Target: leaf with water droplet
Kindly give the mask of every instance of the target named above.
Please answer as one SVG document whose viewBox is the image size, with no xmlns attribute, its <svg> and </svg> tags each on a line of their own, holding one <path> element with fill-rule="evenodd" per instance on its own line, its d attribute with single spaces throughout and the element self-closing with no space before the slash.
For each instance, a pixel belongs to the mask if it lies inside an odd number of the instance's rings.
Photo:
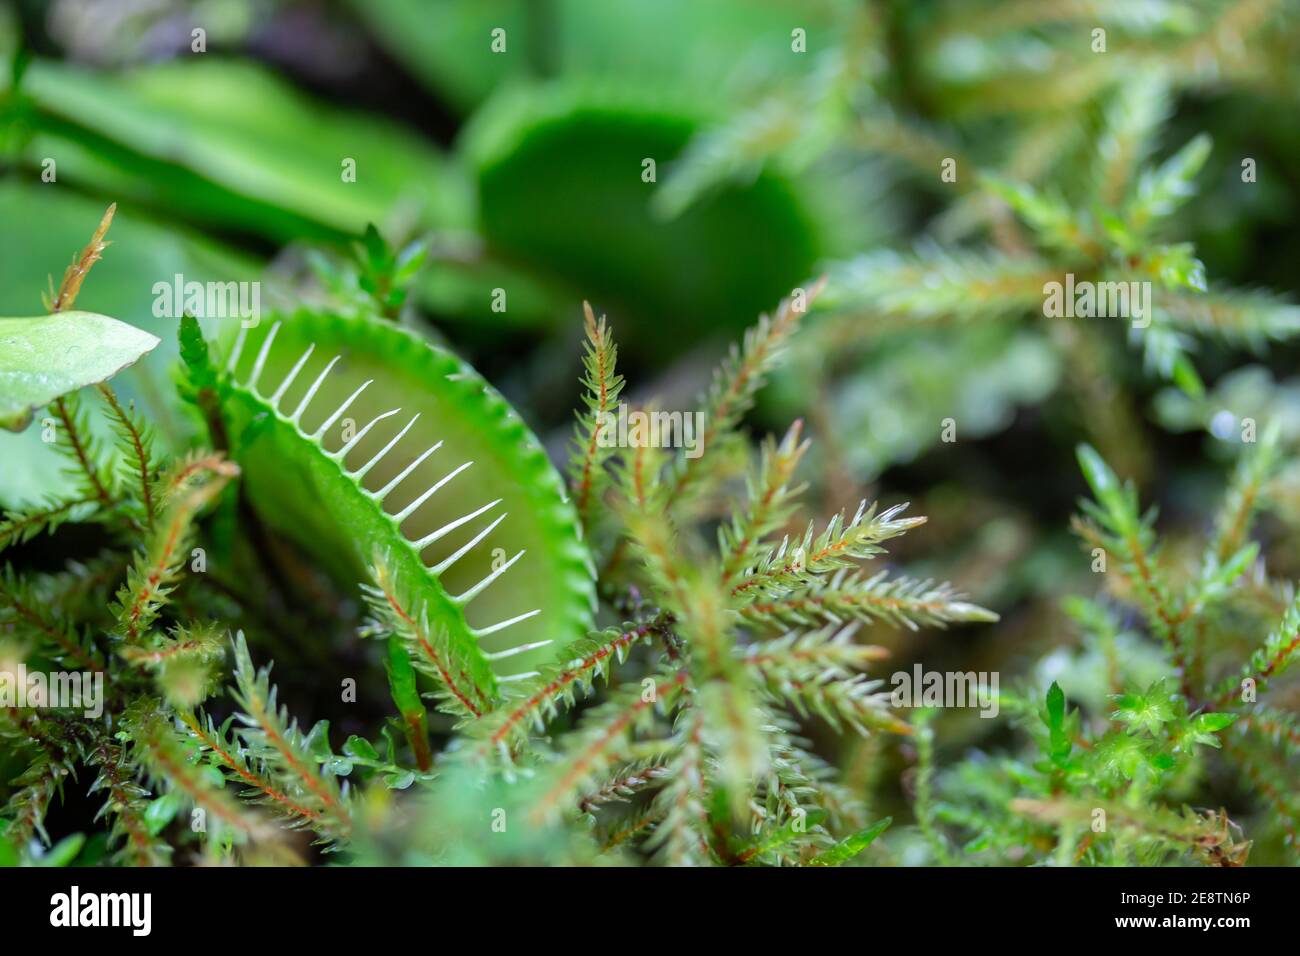
<svg viewBox="0 0 1300 956">
<path fill-rule="evenodd" d="M 79 311 L 70 311 L 40 317 L 0 318 L 0 428 L 21 432 L 30 422 L 34 411 L 73 391 L 107 380 L 156 347 L 160 341 L 156 336 L 104 315 Z"/>
</svg>

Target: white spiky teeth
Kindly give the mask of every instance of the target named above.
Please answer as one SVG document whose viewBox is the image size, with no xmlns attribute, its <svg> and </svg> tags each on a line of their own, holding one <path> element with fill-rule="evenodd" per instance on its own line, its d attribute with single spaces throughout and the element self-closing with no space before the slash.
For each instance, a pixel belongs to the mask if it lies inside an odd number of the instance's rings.
<svg viewBox="0 0 1300 956">
<path fill-rule="evenodd" d="M 282 324 L 277 322 L 272 327 L 269 333 L 263 342 L 248 380 L 249 387 L 256 391 L 259 379 L 267 360 L 272 345 Z"/>
<path fill-rule="evenodd" d="M 453 599 L 456 603 L 464 605 L 469 603 L 481 593 L 520 559 L 526 551 L 522 550 L 506 562 L 492 571 L 478 583 Z"/>
<path fill-rule="evenodd" d="M 472 465 L 474 461 L 469 461 L 459 466 L 441 479 L 419 496 L 400 512 L 394 515 L 394 520 L 399 525 L 414 512 L 435 493 L 457 475 Z"/>
<path fill-rule="evenodd" d="M 374 465 L 396 446 L 399 441 L 403 438 L 420 417 L 418 412 L 397 434 L 392 440 L 386 445 L 369 461 L 359 469 L 353 473 L 353 477 L 359 481 L 369 472 Z"/>
<path fill-rule="evenodd" d="M 227 363 L 227 372 L 234 372 L 247 338 L 248 326 L 241 324 L 234 347 Z"/>
<path fill-rule="evenodd" d="M 498 632 L 506 628 L 535 616 L 541 613 L 540 609 L 535 609 L 493 625 L 480 629 L 471 629 L 477 638 L 481 638 Z"/>
<path fill-rule="evenodd" d="M 507 517 L 508 513 L 503 513 L 494 520 L 491 524 L 458 550 L 446 559 L 432 568 L 433 573 L 439 576 L 449 568 L 457 561 L 476 546 Z"/>
<path fill-rule="evenodd" d="M 354 435 L 352 439 L 331 456 L 337 461 L 343 462 L 350 451 L 359 444 L 372 429 L 380 422 L 392 416 L 399 414 L 400 409 L 393 409 L 389 411 L 379 414 Z"/>
<path fill-rule="evenodd" d="M 438 441 L 414 460 L 383 488 L 371 495 L 376 501 L 381 502 L 406 478 L 424 461 L 435 451 L 442 446 L 443 442 Z"/>
<path fill-rule="evenodd" d="M 413 542 L 413 546 L 417 552 L 422 552 L 426 547 L 467 522 L 475 518 L 499 504 L 502 499 L 497 499 L 476 510 L 446 524 L 417 541 Z"/>
<path fill-rule="evenodd" d="M 513 674 L 496 679 L 498 684 L 512 684 L 519 680 L 528 680 L 536 677 L 540 671 L 524 671 L 523 674 Z"/>
<path fill-rule="evenodd" d="M 505 676 L 497 676 L 497 683 L 511 683 L 530 679 L 534 677 L 539 676 L 539 672 L 535 671 L 530 671 L 517 674 Z"/>
<path fill-rule="evenodd" d="M 272 407 L 278 408 L 280 400 L 294 381 L 314 351 L 315 343 L 311 343 L 292 368 L 268 401 Z"/>
<path fill-rule="evenodd" d="M 490 661 L 505 659 L 511 657 L 539 648 L 549 645 L 553 642 L 550 639 L 521 645 L 494 653 L 483 652 L 483 656 Z"/>
<path fill-rule="evenodd" d="M 329 416 L 309 438 L 317 441 L 343 414 L 368 386 L 373 384 L 373 378 L 364 382 Z"/>
<path fill-rule="evenodd" d="M 290 418 L 290 421 L 297 425 L 301 422 L 301 417 L 323 383 L 341 357 L 336 355 L 328 363 L 309 388 Z"/>
</svg>

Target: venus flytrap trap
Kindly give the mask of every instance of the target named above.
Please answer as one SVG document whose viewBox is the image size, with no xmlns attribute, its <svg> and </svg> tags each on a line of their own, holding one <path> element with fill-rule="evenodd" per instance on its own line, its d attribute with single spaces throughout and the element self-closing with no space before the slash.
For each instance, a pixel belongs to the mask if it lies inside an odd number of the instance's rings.
<svg viewBox="0 0 1300 956">
<path fill-rule="evenodd" d="M 592 584 L 573 513 L 539 444 L 505 402 L 463 362 L 405 331 L 371 318 L 350 320 L 304 311 L 265 323 L 264 329 L 240 330 L 225 362 L 230 379 L 226 424 L 245 472 L 244 489 L 268 523 L 297 541 L 346 580 L 361 581 L 371 566 L 384 565 L 376 574 L 408 591 L 405 603 L 390 593 L 384 600 L 414 622 L 425 616 L 464 663 L 463 675 L 484 710 L 497 698 L 497 677 L 489 661 L 579 634 L 589 621 Z"/>
</svg>

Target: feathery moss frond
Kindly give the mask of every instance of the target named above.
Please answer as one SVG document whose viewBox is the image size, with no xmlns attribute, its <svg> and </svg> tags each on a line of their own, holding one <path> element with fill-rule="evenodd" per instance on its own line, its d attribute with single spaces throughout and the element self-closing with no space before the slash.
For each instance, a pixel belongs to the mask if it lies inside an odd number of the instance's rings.
<svg viewBox="0 0 1300 956">
<path fill-rule="evenodd" d="M 99 383 L 96 387 L 110 413 L 121 451 L 120 455 L 124 473 L 119 480 L 119 484 L 134 483 L 138 496 L 137 500 L 146 529 L 152 531 L 156 515 L 157 505 L 154 499 L 153 485 L 159 470 L 153 451 L 154 440 L 150 428 L 138 418 L 133 408 L 129 410 L 122 407 L 111 387 L 106 383 Z"/>
<path fill-rule="evenodd" d="M 228 481 L 239 474 L 239 469 L 231 462 L 215 462 L 210 470 L 192 472 L 183 485 L 169 500 L 153 531 L 146 536 L 145 546 L 137 556 L 111 610 L 118 622 L 114 633 L 129 643 L 139 643 L 156 621 L 161 609 L 167 602 L 189 553 L 194 523 L 200 512 L 221 493 Z"/>
<path fill-rule="evenodd" d="M 631 733 L 648 725 L 657 712 L 668 712 L 674 708 L 687 681 L 687 673 L 682 669 L 648 678 L 645 684 L 630 685 L 611 695 L 608 700 L 585 713 L 577 732 L 570 736 L 551 768 L 539 778 L 538 795 L 532 805 L 530 817 L 536 824 L 552 819 L 575 806 L 582 795 L 600 786 L 602 779 L 612 766 L 628 760 L 627 744 Z"/>
<path fill-rule="evenodd" d="M 118 862 L 129 862 L 141 866 L 163 866 L 170 858 L 171 848 L 152 832 L 146 817 L 150 793 L 135 780 L 136 770 L 127 763 L 125 748 L 103 736 L 91 751 L 91 762 L 100 769 L 88 792 L 104 791 L 106 800 L 95 819 L 110 815 L 113 821 L 109 829 L 110 844 L 121 841 L 116 853 Z"/>
<path fill-rule="evenodd" d="M 617 346 L 603 316 L 597 321 L 589 304 L 583 302 L 586 338 L 583 361 L 585 373 L 582 383 L 586 390 L 583 396 L 587 411 L 578 414 L 569 471 L 569 478 L 578 515 L 589 538 L 593 502 L 608 484 L 609 477 L 605 470 L 605 463 L 611 454 L 609 444 L 601 438 L 608 425 L 606 417 L 614 413 L 624 386 L 623 376 L 616 374 Z"/>
<path fill-rule="evenodd" d="M 241 838 L 264 839 L 271 835 L 264 823 L 249 813 L 222 789 L 223 780 L 219 773 L 210 774 L 193 759 L 194 755 L 187 747 L 185 740 L 160 712 L 157 702 L 142 698 L 127 711 L 122 722 L 133 737 L 134 750 L 148 776 L 158 788 L 181 796 L 210 817 L 206 829 L 210 834 L 214 826 L 225 827 Z"/>
<path fill-rule="evenodd" d="M 509 698 L 501 708 L 473 727 L 473 731 L 484 736 L 489 746 L 507 755 L 523 742 L 531 729 L 541 730 L 563 708 L 573 709 L 579 696 L 589 696 L 597 681 L 607 676 L 614 663 L 623 661 L 633 646 L 653 635 L 665 623 L 662 616 L 657 621 L 623 628 L 611 628 L 580 640 L 566 648 L 563 660 L 555 662 L 529 681 L 520 685 L 516 696 Z"/>
<path fill-rule="evenodd" d="M 285 708 L 277 703 L 277 690 L 270 683 L 270 665 L 255 671 L 242 631 L 235 638 L 235 699 L 239 707 L 238 720 L 243 726 L 239 731 L 252 759 L 278 771 L 294 804 L 315 811 L 321 819 L 318 824 L 345 836 L 353 825 L 346 792 L 342 790 L 332 772 L 318 763 L 317 754 L 322 749 L 328 752 L 327 727 L 318 725 L 306 734 L 302 733 Z"/>
<path fill-rule="evenodd" d="M 890 713 L 889 695 L 880 691 L 881 682 L 867 677 L 862 671 L 870 662 L 880 660 L 886 653 L 883 648 L 852 643 L 855 625 L 844 628 L 829 628 L 808 632 L 792 632 L 783 637 L 764 642 L 759 648 L 740 659 L 754 672 L 773 696 L 791 705 L 802 716 L 816 714 L 838 729 L 842 722 L 865 736 L 872 728 L 907 733 L 906 726 Z"/>
<path fill-rule="evenodd" d="M 787 343 L 803 316 L 824 288 L 826 280 L 819 280 L 815 284 L 782 301 L 773 316 L 762 315 L 757 324 L 746 332 L 740 347 L 733 347 L 728 358 L 717 371 L 702 404 L 706 431 L 698 439 L 699 448 L 709 449 L 734 429 L 752 406 L 754 397 L 784 353 Z M 674 500 L 690 492 L 701 475 L 698 463 L 703 458 L 688 458 L 684 449 L 675 459 L 670 484 Z"/>
<path fill-rule="evenodd" d="M 744 621 L 770 625 L 799 627 L 823 624 L 842 624 L 853 620 L 884 621 L 913 630 L 923 626 L 941 627 L 958 622 L 991 622 L 999 619 L 996 614 L 969 602 L 949 584 L 904 577 L 892 577 L 884 570 L 869 576 L 859 570 L 841 569 L 785 592 L 756 600 L 741 607 L 737 612 Z"/>
<path fill-rule="evenodd" d="M 375 585 L 363 588 L 376 622 L 369 633 L 394 634 L 402 640 L 416 669 L 434 678 L 438 683 L 439 709 L 463 722 L 475 720 L 495 707 L 497 699 L 486 695 L 472 676 L 473 661 L 467 658 L 457 643 L 452 641 L 445 627 L 432 623 L 428 607 L 414 603 L 416 599 L 406 591 L 384 556 L 377 556 L 373 570 Z"/>
<path fill-rule="evenodd" d="M 20 635 L 33 637 L 40 648 L 58 662 L 72 664 L 91 671 L 103 670 L 103 660 L 90 633 L 79 633 L 76 625 L 69 622 L 56 620 L 50 616 L 45 602 L 31 583 L 19 577 L 11 566 L 5 565 L 0 571 L 0 621 L 7 623 Z"/>
<path fill-rule="evenodd" d="M 76 393 L 58 398 L 50 407 L 56 416 L 58 425 L 55 448 L 72 462 L 67 472 L 76 484 L 80 497 L 97 501 L 103 508 L 112 506 L 117 493 L 116 485 L 103 473 L 104 454 L 100 443 L 90 428 L 88 415 Z"/>
<path fill-rule="evenodd" d="M 802 538 L 792 546 L 787 536 L 778 547 L 769 549 L 733 586 L 730 593 L 742 603 L 754 599 L 765 590 L 778 592 L 800 586 L 816 576 L 851 566 L 854 561 L 868 559 L 885 552 L 879 544 L 924 523 L 926 517 L 898 517 L 909 506 L 905 503 L 893 506 L 878 513 L 876 504 L 869 506 L 864 499 L 850 520 L 845 521 L 845 511 L 832 517 L 821 534 L 814 536 L 816 522 L 811 522 Z"/>
<path fill-rule="evenodd" d="M 98 498 L 76 496 L 65 498 L 47 499 L 44 503 L 5 512 L 5 517 L 0 522 L 0 550 L 27 542 L 42 534 L 53 534 L 64 523 L 78 523 L 86 520 L 93 515 L 99 503 Z"/>
<path fill-rule="evenodd" d="M 271 779 L 264 764 L 255 769 L 251 764 L 248 749 L 230 732 L 236 718 L 230 717 L 219 728 L 210 717 L 179 711 L 177 716 L 198 745 L 209 753 L 229 781 L 243 787 L 240 796 L 277 814 L 293 829 L 314 825 L 322 816 L 321 812 L 302 805 L 277 787 Z"/>
<path fill-rule="evenodd" d="M 725 556 L 722 571 L 722 582 L 724 586 L 743 570 L 758 559 L 761 543 L 766 537 L 785 524 L 793 509 L 793 501 L 803 490 L 802 486 L 790 486 L 800 460 L 811 444 L 810 440 L 799 441 L 803 422 L 795 421 L 779 445 L 770 437 L 763 445 L 758 471 L 747 478 L 748 501 L 746 508 L 737 514 L 729 526 L 725 525 L 719 530 L 719 551 Z"/>
<path fill-rule="evenodd" d="M 215 691 L 219 683 L 218 666 L 224 661 L 226 649 L 225 629 L 215 621 L 191 625 L 177 625 L 166 637 L 154 632 L 137 643 L 125 643 L 118 646 L 118 654 L 131 665 L 153 672 L 156 690 L 180 712 L 195 707 Z"/>
</svg>

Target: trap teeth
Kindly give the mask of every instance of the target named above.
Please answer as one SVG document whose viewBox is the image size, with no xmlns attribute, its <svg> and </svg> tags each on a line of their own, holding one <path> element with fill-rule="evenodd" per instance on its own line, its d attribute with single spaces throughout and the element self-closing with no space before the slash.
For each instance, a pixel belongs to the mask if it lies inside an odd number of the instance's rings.
<svg viewBox="0 0 1300 956">
<path fill-rule="evenodd" d="M 353 473 L 353 477 L 358 480 L 362 479 L 374 465 L 392 450 L 414 425 L 420 416 L 418 412 L 397 434 L 394 438 L 363 466 Z"/>
<path fill-rule="evenodd" d="M 470 461 L 459 466 L 441 479 L 419 496 L 400 512 L 393 516 L 396 523 L 400 524 L 420 507 L 435 493 L 461 472 L 471 466 L 474 462 Z"/>
<path fill-rule="evenodd" d="M 373 384 L 373 379 L 364 382 L 328 417 L 310 437 L 315 440 L 319 440 L 327 431 L 345 412 L 369 385 Z"/>
<path fill-rule="evenodd" d="M 478 583 L 453 599 L 459 604 L 465 605 L 469 603 L 511 567 L 524 555 L 525 551 L 521 550 L 506 562 L 492 571 Z"/>
<path fill-rule="evenodd" d="M 467 522 L 484 513 L 499 504 L 502 499 L 497 499 L 476 510 L 446 524 L 417 541 L 413 542 L 414 549 L 418 552 L 423 551 L 426 547 Z"/>
<path fill-rule="evenodd" d="M 247 327 L 241 324 L 235 343 L 226 366 L 226 372 L 233 373 L 240 357 L 247 338 Z"/>
<path fill-rule="evenodd" d="M 302 416 L 311 401 L 341 357 L 336 354 L 328 363 L 309 388 L 290 418 L 295 425 L 299 424 Z"/>
<path fill-rule="evenodd" d="M 535 609 L 481 629 L 473 629 L 473 633 L 480 638 L 496 633 L 509 627 L 540 614 L 540 609 Z"/>
<path fill-rule="evenodd" d="M 449 557 L 442 562 L 432 568 L 433 573 L 440 576 L 457 561 L 476 546 L 504 520 L 508 513 L 503 513 L 494 520 L 491 524 Z"/>
<path fill-rule="evenodd" d="M 366 425 L 349 441 L 332 456 L 343 465 L 348 453 L 362 441 L 367 434 L 381 421 L 399 413 L 401 409 L 393 409 L 387 412 L 379 414 Z"/>
<path fill-rule="evenodd" d="M 530 679 L 539 675 L 539 671 L 529 671 L 527 672 L 505 676 L 498 676 L 496 679 L 499 684 L 518 682 Z"/>
<path fill-rule="evenodd" d="M 537 642 L 522 644 L 515 647 L 492 653 L 484 652 L 483 656 L 490 661 L 495 661 L 505 659 L 552 644 L 552 640 L 543 640 Z"/>
<path fill-rule="evenodd" d="M 247 381 L 250 388 L 256 392 L 258 383 L 274 341 L 281 326 L 281 322 L 275 322 L 263 343 L 255 360 L 253 368 Z"/>
<path fill-rule="evenodd" d="M 443 445 L 442 441 L 438 441 L 414 460 L 383 488 L 371 495 L 376 501 L 381 502 L 406 478 L 435 451 Z"/>
<path fill-rule="evenodd" d="M 268 401 L 273 408 L 278 408 L 279 403 L 313 353 L 315 347 L 314 343 L 310 344 Z"/>
</svg>

